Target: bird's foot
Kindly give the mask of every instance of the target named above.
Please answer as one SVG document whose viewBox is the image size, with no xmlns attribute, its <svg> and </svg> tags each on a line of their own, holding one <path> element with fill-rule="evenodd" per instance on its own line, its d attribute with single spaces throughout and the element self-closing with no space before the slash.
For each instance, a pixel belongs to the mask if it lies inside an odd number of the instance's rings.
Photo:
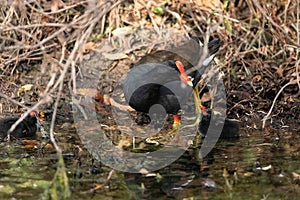
<svg viewBox="0 0 300 200">
<path fill-rule="evenodd" d="M 173 130 L 175 131 L 179 130 L 180 126 L 181 123 L 178 115 L 174 115 Z"/>
</svg>

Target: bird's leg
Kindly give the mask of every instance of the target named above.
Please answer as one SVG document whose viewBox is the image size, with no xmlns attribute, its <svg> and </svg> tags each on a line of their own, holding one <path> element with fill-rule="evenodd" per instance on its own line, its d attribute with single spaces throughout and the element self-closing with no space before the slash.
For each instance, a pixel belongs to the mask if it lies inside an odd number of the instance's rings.
<svg viewBox="0 0 300 200">
<path fill-rule="evenodd" d="M 194 99 L 196 111 L 196 113 L 197 119 L 199 116 L 200 112 L 201 108 L 200 110 L 201 101 L 199 95 L 198 86 L 197 86 L 193 89 Z"/>
<path fill-rule="evenodd" d="M 180 119 L 177 113 L 175 116 L 174 114 L 173 120 L 174 118 L 173 126 L 173 130 L 177 130 L 176 131 L 179 129 L 180 125 Z"/>
<path fill-rule="evenodd" d="M 200 121 L 199 116 L 200 118 L 200 114 L 205 115 L 203 116 L 207 115 L 207 111 L 205 107 L 202 105 L 199 93 L 198 86 L 197 84 L 196 86 L 193 90 L 195 104 L 196 110 L 196 122 L 194 123 L 198 124 Z"/>
</svg>

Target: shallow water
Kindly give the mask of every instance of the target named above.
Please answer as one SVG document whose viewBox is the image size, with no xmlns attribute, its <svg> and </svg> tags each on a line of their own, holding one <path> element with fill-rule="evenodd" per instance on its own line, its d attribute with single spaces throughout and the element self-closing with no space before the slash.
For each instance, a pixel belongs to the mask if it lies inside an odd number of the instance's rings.
<svg viewBox="0 0 300 200">
<path fill-rule="evenodd" d="M 218 142 L 210 153 L 204 159 L 199 159 L 199 145 L 195 145 L 187 150 L 178 160 L 163 168 L 154 172 L 143 174 L 128 173 L 115 171 L 105 166 L 93 158 L 82 145 L 74 130 L 68 131 L 61 130 L 58 140 L 63 148 L 66 167 L 73 199 L 91 198 L 96 199 L 297 199 L 300 194 L 300 180 L 295 174 L 300 174 L 300 133 L 283 131 L 279 132 L 271 131 L 248 131 L 242 130 L 240 140 L 223 140 Z M 24 146 L 24 142 L 17 141 L 9 144 L 5 143 L 0 144 L 0 199 L 31 199 L 35 197 L 42 198 L 43 194 L 50 185 L 56 169 L 56 152 L 51 148 L 42 150 L 37 147 L 29 148 Z"/>
</svg>

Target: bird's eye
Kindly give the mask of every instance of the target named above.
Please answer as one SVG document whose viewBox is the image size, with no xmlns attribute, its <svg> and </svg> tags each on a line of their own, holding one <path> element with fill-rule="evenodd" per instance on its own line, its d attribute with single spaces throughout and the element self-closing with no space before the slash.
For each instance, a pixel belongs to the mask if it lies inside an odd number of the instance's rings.
<svg viewBox="0 0 300 200">
<path fill-rule="evenodd" d="M 194 78 L 190 76 L 187 77 L 192 81 L 194 80 Z"/>
</svg>

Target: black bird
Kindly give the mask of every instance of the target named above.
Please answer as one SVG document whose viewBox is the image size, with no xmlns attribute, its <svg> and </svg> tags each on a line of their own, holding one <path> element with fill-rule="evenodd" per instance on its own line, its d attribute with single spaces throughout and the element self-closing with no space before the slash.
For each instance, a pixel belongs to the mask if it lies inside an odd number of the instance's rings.
<svg viewBox="0 0 300 200">
<path fill-rule="evenodd" d="M 206 115 L 201 115 L 202 117 L 198 127 L 201 134 L 205 137 L 209 136 L 210 137 L 217 137 L 221 139 L 235 139 L 239 138 L 240 134 L 240 130 L 238 121 L 236 120 L 226 118 L 218 116 L 217 114 L 213 114 L 211 113 L 215 113 L 210 110 L 208 110 Z"/>
<path fill-rule="evenodd" d="M 36 135 L 37 127 L 37 121 L 36 112 L 31 112 L 15 129 L 14 131 L 10 133 L 11 138 L 16 138 L 14 139 L 21 138 L 28 138 L 33 137 Z M 4 140 L 7 135 L 8 130 L 12 127 L 11 126 L 20 118 L 8 118 L 4 119 L 1 119 L 0 122 L 0 135 L 1 139 L 0 140 Z"/>
<path fill-rule="evenodd" d="M 123 87 L 125 97 L 130 106 L 137 111 L 148 113 L 150 116 L 154 114 L 162 115 L 171 114 L 175 115 L 175 123 L 179 123 L 177 114 L 189 96 L 194 91 L 195 97 L 200 104 L 198 91 L 196 86 L 205 70 L 219 50 L 220 46 L 220 39 L 215 39 L 209 42 L 206 49 L 202 46 L 200 46 L 198 41 L 192 39 L 180 46 L 170 50 L 160 50 L 145 56 L 136 64 L 134 66 L 128 74 Z"/>
</svg>

